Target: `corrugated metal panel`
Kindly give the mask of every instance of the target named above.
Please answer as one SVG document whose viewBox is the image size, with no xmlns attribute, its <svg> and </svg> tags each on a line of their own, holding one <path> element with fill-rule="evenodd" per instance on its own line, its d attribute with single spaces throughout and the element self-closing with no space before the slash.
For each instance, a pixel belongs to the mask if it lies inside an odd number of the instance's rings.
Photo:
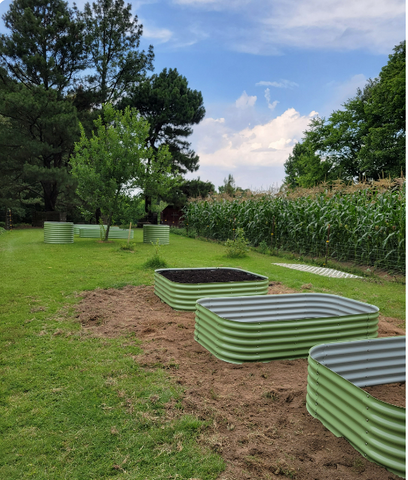
<svg viewBox="0 0 408 480">
<path fill-rule="evenodd" d="M 232 363 L 268 361 L 277 359 L 307 357 L 310 348 L 319 343 L 371 338 L 377 337 L 378 325 L 378 307 L 335 295 L 310 293 L 229 298 L 205 298 L 197 300 L 196 309 L 195 340 L 220 359 Z"/>
<path fill-rule="evenodd" d="M 322 345 L 311 348 L 308 363 L 308 380 L 306 405 L 310 414 L 321 421 L 334 435 L 344 437 L 366 458 L 385 467 L 390 471 L 405 478 L 405 408 L 395 406 L 376 399 L 364 391 L 360 387 L 398 382 L 405 382 L 405 336 Z"/>
<path fill-rule="evenodd" d="M 74 226 L 72 222 L 44 222 L 44 243 L 51 244 L 57 244 L 74 243 Z"/>
<path fill-rule="evenodd" d="M 92 224 L 74 224 L 74 235 L 79 235 L 80 233 L 79 229 L 81 228 L 85 228 L 97 230 L 99 233 L 100 229 L 100 225 Z M 114 230 L 118 230 L 120 228 L 116 226 L 111 226 L 110 229 L 111 230 L 116 229 Z M 104 225 L 104 229 L 105 228 L 108 226 Z"/>
<path fill-rule="evenodd" d="M 173 308 L 179 310 L 185 310 L 194 311 L 196 307 L 196 302 L 199 298 L 222 296 L 220 297 L 241 296 L 266 295 L 269 281 L 267 277 L 240 269 L 226 268 L 218 267 L 217 270 L 238 270 L 257 275 L 262 278 L 260 280 L 241 282 L 227 282 L 223 283 L 219 282 L 196 284 L 184 284 L 171 281 L 159 273 L 168 270 L 203 270 L 203 268 L 191 269 L 160 269 L 155 271 L 155 292 L 162 300 Z M 212 267 L 207 270 L 213 270 L 216 268 Z"/>
<path fill-rule="evenodd" d="M 150 242 L 156 243 L 158 239 L 160 245 L 164 245 L 169 244 L 169 233 L 170 229 L 168 225 L 143 225 L 143 242 L 146 243 L 152 243 Z"/>
<path fill-rule="evenodd" d="M 80 228 L 79 231 L 80 238 L 100 238 L 100 231 L 99 227 L 94 229 L 86 228 Z M 114 229 L 110 229 L 108 239 L 128 239 L 129 230 L 115 228 Z M 133 239 L 134 235 L 133 229 L 129 238 Z"/>
</svg>

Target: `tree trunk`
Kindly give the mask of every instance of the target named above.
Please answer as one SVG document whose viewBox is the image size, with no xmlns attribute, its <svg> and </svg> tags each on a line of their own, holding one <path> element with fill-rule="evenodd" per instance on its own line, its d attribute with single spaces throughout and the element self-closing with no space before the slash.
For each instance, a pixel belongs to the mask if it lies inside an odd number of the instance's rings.
<svg viewBox="0 0 408 480">
<path fill-rule="evenodd" d="M 57 186 L 57 182 L 48 182 L 43 181 L 41 184 L 43 189 L 44 195 L 45 211 L 55 211 L 56 209 L 56 203 L 58 196 L 59 192 Z"/>
</svg>

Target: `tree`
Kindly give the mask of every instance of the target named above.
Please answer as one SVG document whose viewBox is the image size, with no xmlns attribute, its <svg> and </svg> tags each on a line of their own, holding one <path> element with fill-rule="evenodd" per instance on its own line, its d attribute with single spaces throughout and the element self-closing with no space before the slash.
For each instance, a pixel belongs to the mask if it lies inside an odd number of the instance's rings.
<svg viewBox="0 0 408 480">
<path fill-rule="evenodd" d="M 246 191 L 240 187 L 236 186 L 235 180 L 232 174 L 229 174 L 227 178 L 224 178 L 224 185 L 219 187 L 218 188 L 219 193 L 224 193 L 230 196 L 235 196 L 237 192 L 241 192 Z"/>
<path fill-rule="evenodd" d="M 406 108 L 405 79 L 405 41 L 394 48 L 394 54 L 389 56 L 389 63 L 382 69 L 378 79 L 369 80 L 363 90 L 358 89 L 356 96 L 343 103 L 343 109 L 334 111 L 327 120 L 319 118 L 312 119 L 301 143 L 295 146 L 285 165 L 286 177 L 285 182 L 290 185 L 312 186 L 322 181 L 339 179 L 350 181 L 359 178 L 376 179 L 382 176 L 398 177 L 405 168 L 405 112 Z"/>
<path fill-rule="evenodd" d="M 10 193 L 12 198 L 18 198 L 23 199 L 28 197 L 37 199 L 41 198 L 46 211 L 56 211 L 58 201 L 69 203 L 74 191 L 74 181 L 68 171 L 68 160 L 74 143 L 79 137 L 78 121 L 75 108 L 70 103 L 63 99 L 58 99 L 58 92 L 52 89 L 47 90 L 42 86 L 28 88 L 22 84 L 9 80 L 8 84 L 0 84 L 0 112 L 3 117 L 4 121 L 0 123 L 0 147 L 2 151 L 0 158 L 0 168 L 9 175 L 14 191 Z"/>
<path fill-rule="evenodd" d="M 123 0 L 98 0 L 91 5 L 86 3 L 82 12 L 77 11 L 78 18 L 84 23 L 85 49 L 87 56 L 87 66 L 92 70 L 91 74 L 85 77 L 76 91 L 78 106 L 83 102 L 87 110 L 89 106 L 98 107 L 106 103 L 114 103 L 125 94 L 132 84 L 138 84 L 147 71 L 153 69 L 153 46 L 149 47 L 148 52 L 138 51 L 143 30 L 143 26 L 138 23 L 138 17 L 131 14 L 131 4 L 125 5 Z"/>
<path fill-rule="evenodd" d="M 77 192 L 84 202 L 85 208 L 95 210 L 98 206 L 107 220 L 107 228 L 104 241 L 108 239 L 109 231 L 113 216 L 123 201 L 123 195 L 129 195 L 133 189 L 149 190 L 153 194 L 153 184 L 155 195 L 164 195 L 179 179 L 171 174 L 171 158 L 167 148 L 163 146 L 156 152 L 146 145 L 149 129 L 149 123 L 141 117 L 135 109 L 126 108 L 123 112 L 115 111 L 112 105 L 108 104 L 103 109 L 103 117 L 99 116 L 95 121 L 95 130 L 91 138 L 87 138 L 84 130 L 81 125 L 81 139 L 75 146 L 75 154 L 71 161 L 73 174 L 78 182 Z"/>
<path fill-rule="evenodd" d="M 84 40 L 82 35 L 83 25 L 75 19 L 73 11 L 68 8 L 68 4 L 61 0 L 14 0 L 10 5 L 9 10 L 3 17 L 6 27 L 11 31 L 10 35 L 1 34 L 0 39 L 0 60 L 4 70 L 10 78 L 24 84 L 27 88 L 42 86 L 45 90 L 54 89 L 60 94 L 67 88 L 78 73 L 85 68 Z"/>
<path fill-rule="evenodd" d="M 156 152 L 161 145 L 167 145 L 172 157 L 172 171 L 183 174 L 197 170 L 199 158 L 191 148 L 191 144 L 185 139 L 193 133 L 192 125 L 198 124 L 204 117 L 205 111 L 201 92 L 189 89 L 187 79 L 178 73 L 176 69 L 164 69 L 159 75 L 155 75 L 143 82 L 133 86 L 126 97 L 119 104 L 120 109 L 127 105 L 138 109 L 141 114 L 150 124 L 149 134 L 147 140 L 148 145 Z M 146 197 L 145 202 L 146 213 L 150 211 L 151 197 Z"/>
<path fill-rule="evenodd" d="M 298 187 L 309 188 L 315 186 L 316 184 L 332 178 L 333 174 L 331 174 L 332 166 L 329 159 L 322 161 L 320 157 L 315 154 L 315 149 L 310 144 L 308 136 L 303 142 L 297 143 L 294 147 L 292 152 L 285 164 L 285 174 L 286 172 L 285 184 L 291 187 Z"/>
<path fill-rule="evenodd" d="M 379 80 L 374 86 L 370 96 L 364 106 L 367 124 L 367 133 L 364 137 L 364 142 L 359 155 L 361 167 L 368 177 L 378 177 L 384 174 L 393 178 L 400 176 L 401 171 L 405 171 L 406 153 L 406 43 L 405 41 L 394 47 L 394 53 L 389 56 L 389 61 L 382 69 L 379 75 Z"/>
<path fill-rule="evenodd" d="M 65 2 L 58 0 L 15 0 L 3 18 L 11 33 L 0 37 L 0 114 L 6 120 L 0 124 L 0 145 L 2 152 L 0 159 L 0 169 L 8 172 L 12 187 L 9 193 L 12 198 L 26 201 L 30 199 L 38 203 L 41 196 L 45 210 L 55 210 L 59 199 L 65 194 L 65 201 L 71 202 L 70 196 L 74 190 L 73 180 L 68 173 L 68 159 L 73 147 L 73 142 L 79 138 L 79 131 L 76 110 L 65 96 L 69 84 L 85 66 L 85 57 L 83 51 L 82 25 L 74 20 L 74 15 Z"/>
<path fill-rule="evenodd" d="M 200 197 L 204 198 L 208 196 L 211 192 L 215 192 L 215 186 L 210 182 L 203 182 L 199 177 L 196 179 L 188 180 L 184 180 L 181 184 L 172 189 L 164 198 L 164 199 L 168 204 L 180 209 L 185 206 L 189 198 L 195 198 Z"/>
</svg>

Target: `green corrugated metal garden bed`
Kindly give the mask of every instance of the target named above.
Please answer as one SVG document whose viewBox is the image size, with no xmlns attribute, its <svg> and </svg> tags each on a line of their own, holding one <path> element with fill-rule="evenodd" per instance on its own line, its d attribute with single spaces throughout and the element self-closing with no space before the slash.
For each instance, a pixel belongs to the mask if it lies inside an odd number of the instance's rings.
<svg viewBox="0 0 408 480">
<path fill-rule="evenodd" d="M 160 245 L 165 245 L 169 244 L 169 237 L 170 227 L 167 225 L 160 225 L 148 224 L 143 226 L 143 243 L 155 243 L 158 241 Z"/>
<path fill-rule="evenodd" d="M 335 341 L 363 339 L 377 337 L 379 312 L 378 307 L 335 295 L 310 293 L 228 298 L 203 298 L 198 300 L 196 306 L 195 340 L 218 358 L 231 363 L 256 362 L 266 362 L 278 359 L 289 359 L 307 357 L 309 349 L 316 344 Z"/>
<path fill-rule="evenodd" d="M 219 296 L 239 296 L 266 295 L 269 281 L 267 277 L 240 269 L 217 267 L 207 269 L 160 269 L 155 271 L 155 294 L 174 309 L 194 311 L 196 307 L 196 302 L 199 298 Z M 196 270 L 232 270 L 244 272 L 258 276 L 259 280 L 250 281 L 232 282 L 200 283 L 193 284 L 177 283 L 166 278 L 160 273 L 169 270 L 185 271 Z"/>
<path fill-rule="evenodd" d="M 367 459 L 385 467 L 390 471 L 405 478 L 405 459 L 406 445 L 405 408 L 393 405 L 377 399 L 366 392 L 361 388 L 405 381 L 405 337 L 393 337 L 368 340 L 317 345 L 310 350 L 308 362 L 307 409 L 312 416 L 320 420 L 334 435 L 345 438 Z"/>
<path fill-rule="evenodd" d="M 44 221 L 44 243 L 51 244 L 59 244 L 74 243 L 74 224 L 71 222 L 58 222 Z"/>
</svg>

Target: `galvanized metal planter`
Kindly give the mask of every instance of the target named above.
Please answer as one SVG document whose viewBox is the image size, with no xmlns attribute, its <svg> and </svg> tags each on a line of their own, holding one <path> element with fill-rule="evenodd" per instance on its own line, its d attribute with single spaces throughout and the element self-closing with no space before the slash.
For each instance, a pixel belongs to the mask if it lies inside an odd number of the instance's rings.
<svg viewBox="0 0 408 480">
<path fill-rule="evenodd" d="M 167 225 L 143 225 L 143 242 L 146 243 L 152 243 L 150 242 L 156 243 L 158 239 L 160 245 L 165 245 L 169 244 L 169 235 L 170 227 Z"/>
<path fill-rule="evenodd" d="M 310 350 L 308 362 L 307 409 L 312 416 L 320 420 L 334 435 L 345 438 L 364 456 L 371 461 L 383 466 L 393 473 L 405 478 L 405 408 L 392 405 L 374 398 L 360 388 L 369 386 L 400 382 L 405 382 L 405 336 L 370 340 L 318 345 Z"/>
<path fill-rule="evenodd" d="M 230 298 L 203 298 L 197 301 L 196 308 L 195 340 L 221 360 L 232 363 L 255 362 L 266 362 L 278 359 L 289 359 L 307 357 L 309 349 L 316 344 L 333 341 L 352 340 L 377 337 L 378 325 L 378 307 L 335 295 L 309 293 Z"/>
<path fill-rule="evenodd" d="M 74 243 L 74 224 L 71 222 L 50 222 L 44 221 L 44 243 L 51 244 L 59 244 Z"/>
<path fill-rule="evenodd" d="M 83 228 L 79 228 L 79 234 L 80 238 L 100 238 L 100 231 L 99 226 L 97 229 Z M 129 234 L 128 230 L 116 228 L 109 229 L 108 239 L 127 239 Z M 133 239 L 134 237 L 134 233 L 132 229 L 130 233 L 130 238 Z"/>
<path fill-rule="evenodd" d="M 100 229 L 100 225 L 92 224 L 74 224 L 74 235 L 79 235 L 80 233 L 79 229 L 81 228 L 85 228 L 97 230 L 99 233 Z M 120 228 L 116 226 L 112 226 L 111 225 L 110 230 L 114 229 L 116 230 Z M 104 229 L 105 228 L 108 226 L 104 225 Z"/>
<path fill-rule="evenodd" d="M 221 267 L 216 270 L 237 270 L 259 276 L 261 280 L 234 282 L 221 282 L 193 284 L 186 284 L 173 282 L 161 275 L 162 271 L 175 270 L 179 271 L 186 270 L 213 270 L 216 268 L 180 269 L 160 269 L 155 271 L 155 294 L 174 309 L 183 310 L 194 311 L 196 307 L 196 302 L 199 298 L 220 296 L 222 297 L 239 296 L 266 295 L 269 281 L 267 277 L 240 269 L 228 268 Z"/>
</svg>

